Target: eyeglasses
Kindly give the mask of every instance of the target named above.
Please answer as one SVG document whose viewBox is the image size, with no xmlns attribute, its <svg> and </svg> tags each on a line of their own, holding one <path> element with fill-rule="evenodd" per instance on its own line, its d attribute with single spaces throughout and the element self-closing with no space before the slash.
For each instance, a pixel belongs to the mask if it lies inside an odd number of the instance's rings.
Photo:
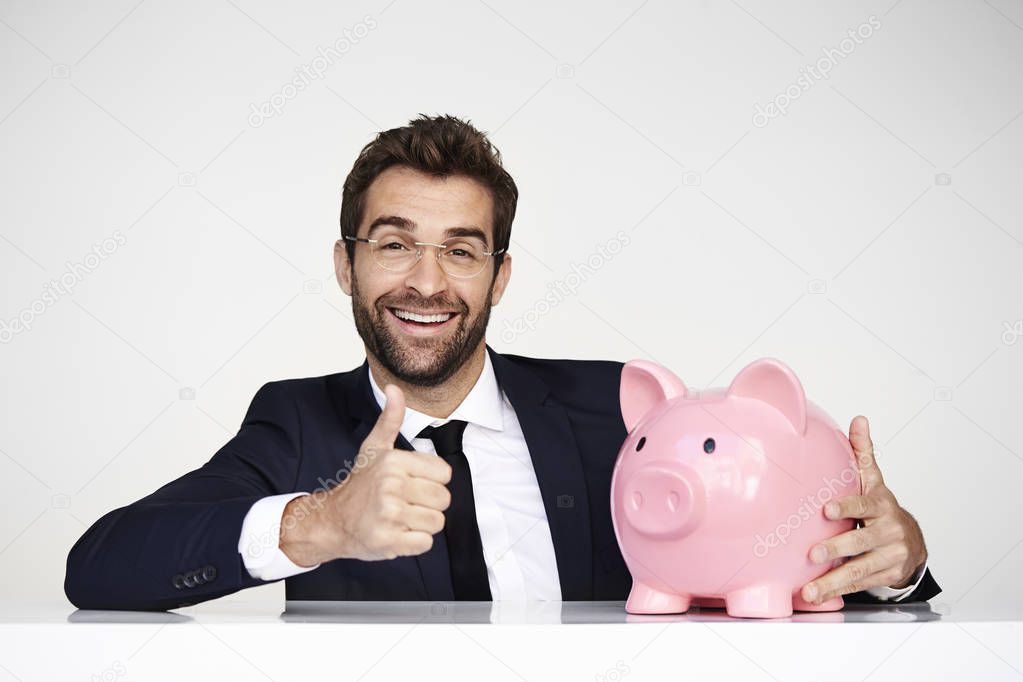
<svg viewBox="0 0 1023 682">
<path fill-rule="evenodd" d="M 410 236 L 399 233 L 385 235 L 375 240 L 344 235 L 345 239 L 353 242 L 369 244 L 375 261 L 383 269 L 394 272 L 405 272 L 410 270 L 420 261 L 426 246 L 436 247 L 438 263 L 445 273 L 455 278 L 471 278 L 482 272 L 491 256 L 497 256 L 507 250 L 501 249 L 493 252 L 487 251 L 485 242 L 475 237 L 453 237 L 438 243 L 414 241 Z"/>
</svg>

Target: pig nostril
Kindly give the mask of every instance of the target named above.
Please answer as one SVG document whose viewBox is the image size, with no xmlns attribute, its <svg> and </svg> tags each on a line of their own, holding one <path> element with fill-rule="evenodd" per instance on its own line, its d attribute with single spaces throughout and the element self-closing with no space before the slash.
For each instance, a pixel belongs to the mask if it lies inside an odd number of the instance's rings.
<svg viewBox="0 0 1023 682">
<path fill-rule="evenodd" d="M 678 493 L 672 490 L 669 494 L 667 501 L 668 506 L 671 511 L 674 512 L 678 509 L 680 499 Z"/>
<path fill-rule="evenodd" d="M 643 502 L 643 498 L 640 492 L 633 492 L 632 498 L 632 502 L 633 508 L 639 510 L 642 506 Z"/>
</svg>

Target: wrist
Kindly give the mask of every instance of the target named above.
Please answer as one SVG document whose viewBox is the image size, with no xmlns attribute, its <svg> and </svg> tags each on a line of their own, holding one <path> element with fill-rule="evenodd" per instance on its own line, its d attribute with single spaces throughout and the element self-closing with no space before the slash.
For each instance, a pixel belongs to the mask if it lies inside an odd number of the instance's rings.
<svg viewBox="0 0 1023 682">
<path fill-rule="evenodd" d="M 296 566 L 311 567 L 333 558 L 325 555 L 320 540 L 319 525 L 315 507 L 310 503 L 314 500 L 312 495 L 305 495 L 291 500 L 286 506 L 282 515 L 279 542 L 279 548 Z"/>
</svg>

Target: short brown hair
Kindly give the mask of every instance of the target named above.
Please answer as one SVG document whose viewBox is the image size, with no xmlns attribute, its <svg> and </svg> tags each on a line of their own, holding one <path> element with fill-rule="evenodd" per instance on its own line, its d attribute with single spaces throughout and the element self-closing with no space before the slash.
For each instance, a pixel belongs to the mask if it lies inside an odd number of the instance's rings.
<svg viewBox="0 0 1023 682">
<path fill-rule="evenodd" d="M 450 115 L 427 116 L 421 113 L 419 118 L 410 121 L 408 125 L 381 132 L 362 149 L 343 185 L 340 224 L 342 236 L 355 236 L 363 218 L 366 191 L 378 175 L 391 166 L 398 165 L 443 178 L 453 174 L 474 178 L 490 190 L 493 204 L 494 251 L 508 248 L 518 197 L 517 186 L 508 172 L 503 168 L 500 153 L 485 135 L 470 123 Z M 354 242 L 346 240 L 345 244 L 350 261 L 354 256 Z M 503 258 L 503 254 L 495 257 L 495 273 Z"/>
</svg>

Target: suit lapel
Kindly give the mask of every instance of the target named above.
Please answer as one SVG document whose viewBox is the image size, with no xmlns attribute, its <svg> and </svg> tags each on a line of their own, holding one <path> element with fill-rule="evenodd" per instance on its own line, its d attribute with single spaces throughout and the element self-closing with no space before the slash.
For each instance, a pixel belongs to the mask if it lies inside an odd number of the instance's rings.
<svg viewBox="0 0 1023 682">
<path fill-rule="evenodd" d="M 554 546 L 563 601 L 591 600 L 593 593 L 591 525 L 588 496 L 581 458 L 565 408 L 549 397 L 549 387 L 527 368 L 517 366 L 487 346 L 498 383 L 512 405 L 523 432 L 539 486 Z M 368 363 L 364 362 L 360 368 L 350 374 L 343 391 L 345 405 L 339 405 L 339 412 L 352 418 L 352 437 L 357 446 L 365 439 L 381 412 L 370 386 Z M 454 599 L 447 548 L 443 532 L 433 535 L 434 543 L 430 550 L 415 557 L 423 580 L 428 600 L 449 601 Z M 414 450 L 400 433 L 395 448 Z"/>
</svg>

